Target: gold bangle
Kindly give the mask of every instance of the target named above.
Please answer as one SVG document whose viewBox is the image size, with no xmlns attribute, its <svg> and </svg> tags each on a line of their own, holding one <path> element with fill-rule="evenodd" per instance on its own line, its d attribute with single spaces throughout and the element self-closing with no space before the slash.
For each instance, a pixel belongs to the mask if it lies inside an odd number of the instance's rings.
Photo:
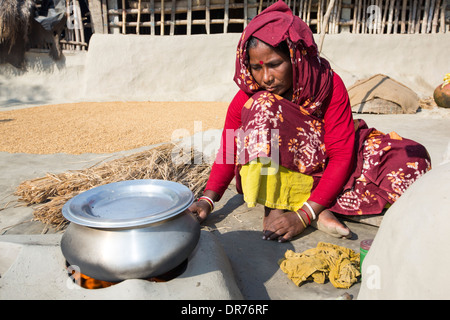
<svg viewBox="0 0 450 320">
<path fill-rule="evenodd" d="M 305 222 L 301 216 L 300 213 L 296 212 L 295 212 L 301 221 L 305 228 L 307 228 L 307 226 Z"/>
<path fill-rule="evenodd" d="M 201 197 L 197 200 L 200 201 L 202 200 L 208 203 L 210 207 L 211 211 L 211 213 L 214 209 L 214 205 L 211 199 L 206 197 Z"/>
</svg>

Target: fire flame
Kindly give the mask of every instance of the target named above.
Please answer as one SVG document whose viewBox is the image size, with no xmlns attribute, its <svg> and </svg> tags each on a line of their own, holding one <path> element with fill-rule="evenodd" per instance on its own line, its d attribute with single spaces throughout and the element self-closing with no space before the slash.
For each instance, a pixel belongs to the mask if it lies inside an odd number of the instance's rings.
<svg viewBox="0 0 450 320">
<path fill-rule="evenodd" d="M 122 281 L 116 282 L 112 282 L 100 280 L 93 278 L 81 273 L 76 271 L 77 270 L 67 269 L 73 281 L 77 284 L 86 289 L 97 289 L 106 288 L 117 284 Z M 152 277 L 144 280 L 154 282 L 165 282 L 169 281 L 183 273 L 185 269 L 187 264 L 187 260 L 181 264 L 177 267 L 163 275 L 156 277 Z"/>
<path fill-rule="evenodd" d="M 106 288 L 116 284 L 120 282 L 111 282 L 99 280 L 93 278 L 78 272 L 72 271 L 71 274 L 72 278 L 75 283 L 79 285 L 83 288 L 89 289 L 93 289 Z"/>
</svg>

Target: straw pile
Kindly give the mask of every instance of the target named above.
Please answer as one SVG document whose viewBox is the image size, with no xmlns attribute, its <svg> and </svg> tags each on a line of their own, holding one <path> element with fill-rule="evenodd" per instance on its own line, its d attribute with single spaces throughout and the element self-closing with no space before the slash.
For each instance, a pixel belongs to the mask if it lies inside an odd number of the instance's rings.
<svg viewBox="0 0 450 320">
<path fill-rule="evenodd" d="M 25 202 L 29 205 L 38 204 L 34 209 L 34 219 L 52 226 L 57 230 L 64 230 L 69 222 L 62 216 L 62 207 L 71 198 L 82 192 L 101 185 L 120 181 L 140 179 L 160 179 L 178 182 L 188 187 L 197 198 L 203 190 L 210 173 L 210 163 L 194 164 L 194 157 L 200 156 L 195 150 L 191 148 L 190 161 L 172 161 L 173 153 L 177 152 L 176 145 L 169 143 L 150 150 L 95 165 L 84 170 L 70 171 L 59 174 L 48 174 L 44 177 L 34 179 L 22 182 L 18 187 L 15 193 L 21 201 Z"/>
</svg>

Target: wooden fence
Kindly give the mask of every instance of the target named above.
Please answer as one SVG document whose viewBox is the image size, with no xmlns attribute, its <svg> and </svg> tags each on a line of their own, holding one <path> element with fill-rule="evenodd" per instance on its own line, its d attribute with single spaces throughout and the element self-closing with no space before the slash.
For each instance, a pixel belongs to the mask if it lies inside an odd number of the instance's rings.
<svg viewBox="0 0 450 320">
<path fill-rule="evenodd" d="M 65 0 L 66 4 L 66 12 L 67 20 L 66 27 L 64 31 L 64 35 L 60 42 L 63 50 L 86 50 L 88 45 L 87 37 L 92 33 L 92 23 L 87 22 L 90 15 L 89 10 L 87 6 L 83 6 L 80 4 L 86 4 L 82 1 L 78 0 Z"/>
<path fill-rule="evenodd" d="M 120 34 L 138 34 L 161 35 L 229 33 L 241 32 L 253 17 L 275 1 L 256 0 L 99 0 L 67 0 L 69 20 L 77 24 L 78 28 L 67 29 L 62 44 L 73 49 L 85 49 L 91 33 Z M 321 33 L 325 27 L 325 32 L 331 34 L 346 32 L 362 34 L 377 34 L 446 33 L 450 32 L 450 0 L 335 0 L 326 27 L 323 22 L 325 14 L 331 0 L 286 0 L 292 11 L 306 22 L 314 33 Z M 86 2 L 86 7 L 75 14 L 76 7 Z"/>
</svg>

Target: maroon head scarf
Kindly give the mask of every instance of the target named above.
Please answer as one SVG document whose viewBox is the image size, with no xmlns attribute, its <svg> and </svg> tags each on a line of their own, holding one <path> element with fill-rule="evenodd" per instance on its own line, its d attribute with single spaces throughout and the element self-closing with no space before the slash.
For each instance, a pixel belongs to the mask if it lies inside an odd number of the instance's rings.
<svg viewBox="0 0 450 320">
<path fill-rule="evenodd" d="M 237 48 L 236 70 L 234 80 L 241 89 L 248 94 L 254 94 L 259 90 L 259 86 L 252 76 L 248 65 L 247 48 L 247 41 L 252 36 L 274 47 L 278 46 L 282 41 L 286 41 L 290 50 L 291 62 L 293 66 L 293 102 L 301 107 L 302 111 L 309 114 L 315 113 L 320 116 L 321 106 L 332 89 L 332 73 L 329 62 L 319 57 L 318 50 L 311 31 L 307 24 L 293 14 L 289 7 L 282 1 L 278 1 L 263 11 L 250 22 L 243 32 Z"/>
</svg>

